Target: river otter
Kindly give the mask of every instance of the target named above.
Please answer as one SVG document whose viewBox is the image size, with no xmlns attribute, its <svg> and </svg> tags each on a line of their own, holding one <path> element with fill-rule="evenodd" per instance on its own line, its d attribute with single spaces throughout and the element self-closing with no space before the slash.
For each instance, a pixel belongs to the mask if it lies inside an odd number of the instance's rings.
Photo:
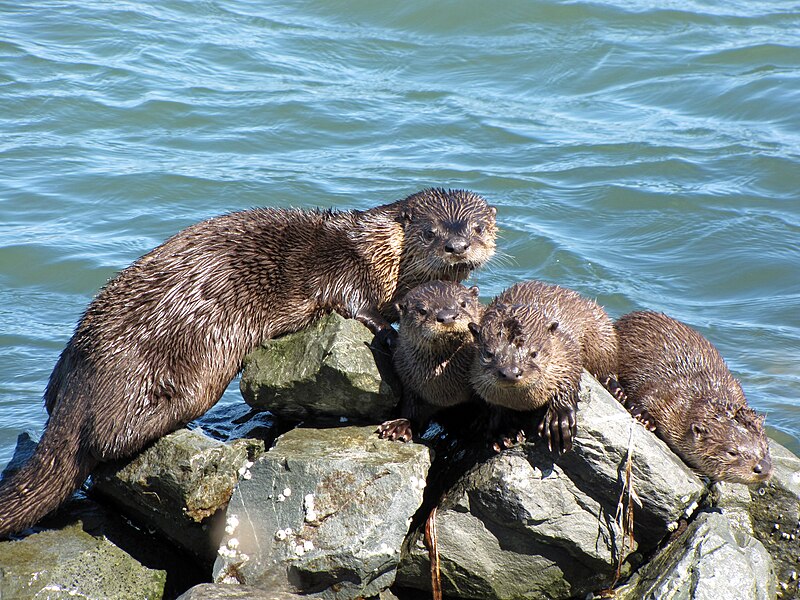
<svg viewBox="0 0 800 600">
<path fill-rule="evenodd" d="M 547 405 L 544 416 L 538 426 L 538 433 L 547 438 L 549 449 L 562 453 L 570 450 L 576 430 L 576 411 L 581 372 L 584 367 L 603 383 L 615 373 L 617 343 L 612 321 L 599 305 L 571 290 L 537 281 L 528 281 L 515 284 L 495 298 L 486 310 L 479 324 L 470 324 L 478 348 L 471 373 L 471 382 L 476 392 L 491 405 L 498 407 L 490 429 L 495 433 L 510 415 L 504 409 L 529 412 Z M 524 431 L 515 425 L 504 432 L 501 444 L 507 446 L 524 438 Z"/>
<path fill-rule="evenodd" d="M 467 324 L 480 319 L 483 308 L 478 298 L 479 290 L 475 286 L 468 288 L 456 282 L 434 281 L 419 286 L 410 291 L 397 306 L 400 317 L 400 329 L 392 362 L 402 385 L 401 418 L 384 422 L 378 430 L 381 437 L 396 440 L 407 441 L 412 438 L 413 430 L 419 431 L 438 409 L 470 401 L 472 394 L 469 379 L 469 371 L 473 361 L 474 342 Z"/>
<path fill-rule="evenodd" d="M 615 324 L 619 341 L 619 380 L 625 393 L 627 408 L 644 422 L 654 424 L 656 434 L 691 467 L 713 480 L 749 483 L 764 482 L 771 476 L 772 466 L 767 439 L 763 427 L 764 415 L 760 416 L 748 406 L 741 386 L 729 371 L 717 349 L 703 336 L 679 321 L 660 313 L 641 311 L 622 316 Z"/>
<path fill-rule="evenodd" d="M 361 321 L 375 333 L 391 341 L 395 301 L 416 285 L 434 279 L 461 280 L 491 257 L 496 240 L 495 209 L 471 191 L 428 189 L 396 202 L 364 211 L 306 211 L 286 209 L 256 209 L 212 218 L 181 231 L 113 278 L 90 304 L 54 368 L 45 392 L 45 403 L 50 416 L 36 453 L 16 474 L 0 482 L 0 537 L 24 529 L 61 504 L 86 478 L 96 463 L 129 456 L 147 444 L 205 413 L 218 399 L 239 369 L 243 356 L 261 341 L 301 329 L 330 310 Z"/>
</svg>

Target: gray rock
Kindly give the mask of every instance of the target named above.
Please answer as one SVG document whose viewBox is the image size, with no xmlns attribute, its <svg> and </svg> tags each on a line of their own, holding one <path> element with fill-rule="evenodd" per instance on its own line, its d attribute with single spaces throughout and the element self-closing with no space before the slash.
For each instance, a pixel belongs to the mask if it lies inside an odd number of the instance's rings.
<svg viewBox="0 0 800 600">
<path fill-rule="evenodd" d="M 94 490 L 120 506 L 130 515 L 149 529 L 156 530 L 177 545 L 185 549 L 210 565 L 214 560 L 222 533 L 224 512 L 213 518 L 220 510 L 226 507 L 240 475 L 257 455 L 264 451 L 263 441 L 244 439 L 226 444 L 208 437 L 198 430 L 182 429 L 167 435 L 127 462 L 101 465 L 93 474 Z"/>
<path fill-rule="evenodd" d="M 716 506 L 742 531 L 753 534 L 762 542 L 772 557 L 778 580 L 778 595 L 784 598 L 800 598 L 800 589 L 798 585 L 798 574 L 800 567 L 800 459 L 775 441 L 770 440 L 770 450 L 774 467 L 773 478 L 765 484 L 750 486 L 735 484 L 717 484 Z"/>
<path fill-rule="evenodd" d="M 48 598 L 52 600 L 81 598 L 85 600 L 105 600 L 109 598 L 123 600 L 162 599 L 167 573 L 146 568 L 104 538 L 91 537 L 77 525 L 60 530 L 43 531 L 18 541 L 0 542 L 0 598 L 19 600 Z"/>
<path fill-rule="evenodd" d="M 370 331 L 358 321 L 345 319 L 336 313 L 332 313 L 309 326 L 306 330 L 268 341 L 245 357 L 240 387 L 246 402 L 255 408 L 268 410 L 276 415 L 290 419 L 304 420 L 310 417 L 351 417 L 379 422 L 388 419 L 397 401 L 388 384 L 383 381 L 368 346 L 373 337 Z"/>
<path fill-rule="evenodd" d="M 717 513 L 703 513 L 672 543 L 660 554 L 643 568 L 632 583 L 617 590 L 617 599 L 622 600 L 705 600 L 734 599 L 741 600 L 768 600 L 776 598 L 776 579 L 772 562 L 769 554 L 761 543 L 753 537 L 737 530 L 724 515 Z"/>
<path fill-rule="evenodd" d="M 540 440 L 505 452 L 471 469 L 445 496 L 438 509 L 436 519 L 442 583 L 446 594 L 467 598 L 571 598 L 612 584 L 623 537 L 615 519 L 629 447 L 632 455 L 633 487 L 642 505 L 634 510 L 634 536 L 639 549 L 653 549 L 685 512 L 693 510 L 705 492 L 702 482 L 658 439 L 639 424 L 593 379 L 584 373 L 575 449 L 556 460 Z M 429 560 L 419 530 L 411 535 L 405 548 L 398 578 L 399 585 L 430 590 Z"/>
<path fill-rule="evenodd" d="M 214 570 L 215 582 L 235 581 L 264 589 L 318 593 L 321 597 L 342 599 L 374 595 L 393 584 L 401 546 L 412 516 L 420 505 L 430 460 L 429 450 L 424 446 L 412 443 L 405 444 L 378 439 L 372 427 L 345 427 L 326 429 L 297 428 L 281 436 L 271 450 L 260 457 L 249 470 L 250 478 L 240 482 L 230 502 L 226 532 Z"/>
<path fill-rule="evenodd" d="M 232 584 L 201 584 L 193 587 L 177 598 L 176 600 L 302 600 L 304 596 L 287 592 L 271 592 L 248 586 Z"/>
</svg>

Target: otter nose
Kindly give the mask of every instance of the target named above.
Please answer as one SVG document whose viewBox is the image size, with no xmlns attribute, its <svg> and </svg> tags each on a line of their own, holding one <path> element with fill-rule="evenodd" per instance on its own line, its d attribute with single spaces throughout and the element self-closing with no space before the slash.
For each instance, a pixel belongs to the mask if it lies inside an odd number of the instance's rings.
<svg viewBox="0 0 800 600">
<path fill-rule="evenodd" d="M 449 324 L 454 322 L 458 314 L 457 310 L 451 309 L 443 309 L 438 311 L 436 315 L 436 319 L 438 323 Z"/>
<path fill-rule="evenodd" d="M 445 245 L 445 251 L 448 253 L 458 255 L 462 255 L 469 249 L 470 245 L 468 240 L 464 238 L 460 237 L 455 237 L 448 240 Z"/>
<path fill-rule="evenodd" d="M 523 371 L 517 366 L 507 366 L 498 369 L 498 377 L 503 380 L 511 381 L 515 381 L 521 378 Z"/>
<path fill-rule="evenodd" d="M 769 457 L 765 457 L 753 466 L 753 471 L 757 474 L 765 474 L 770 472 L 772 468 L 771 461 Z"/>
</svg>

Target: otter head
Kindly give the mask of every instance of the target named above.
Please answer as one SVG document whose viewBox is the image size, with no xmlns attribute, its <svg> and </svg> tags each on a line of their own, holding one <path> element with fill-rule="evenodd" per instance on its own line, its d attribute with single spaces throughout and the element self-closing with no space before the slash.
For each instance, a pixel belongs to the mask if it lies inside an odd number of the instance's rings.
<svg viewBox="0 0 800 600">
<path fill-rule="evenodd" d="M 769 479 L 772 474 L 772 464 L 766 435 L 763 428 L 764 416 L 758 414 L 746 405 L 735 407 L 728 403 L 717 400 L 707 400 L 700 405 L 707 409 L 704 414 L 693 416 L 696 421 L 691 424 L 686 435 L 686 442 L 689 448 L 688 454 L 695 459 L 693 464 L 700 472 L 713 480 L 749 484 L 760 483 Z"/>
<path fill-rule="evenodd" d="M 405 231 L 404 258 L 404 276 L 417 281 L 442 280 L 463 281 L 471 271 L 484 265 L 494 255 L 497 230 L 495 218 L 496 210 L 481 197 L 469 191 L 433 188 L 421 191 L 403 200 L 400 221 Z"/>
<path fill-rule="evenodd" d="M 401 302 L 395 306 L 400 318 L 400 330 L 402 335 L 404 331 L 411 331 L 420 336 L 429 343 L 448 342 L 454 338 L 469 338 L 468 324 L 480 318 L 483 308 L 478 299 L 479 289 L 475 286 L 468 288 L 456 282 L 446 281 L 434 281 L 420 285 L 408 292 Z"/>
<path fill-rule="evenodd" d="M 494 301 L 486 311 L 480 324 L 469 323 L 477 348 L 475 362 L 472 372 L 472 383 L 477 393 L 488 402 L 517 410 L 532 410 L 544 404 L 548 398 L 548 392 L 538 393 L 533 392 L 536 387 L 549 386 L 549 380 L 560 375 L 559 360 L 553 360 L 555 354 L 563 345 L 560 339 L 562 335 L 558 321 L 546 315 L 532 305 L 508 305 Z"/>
</svg>

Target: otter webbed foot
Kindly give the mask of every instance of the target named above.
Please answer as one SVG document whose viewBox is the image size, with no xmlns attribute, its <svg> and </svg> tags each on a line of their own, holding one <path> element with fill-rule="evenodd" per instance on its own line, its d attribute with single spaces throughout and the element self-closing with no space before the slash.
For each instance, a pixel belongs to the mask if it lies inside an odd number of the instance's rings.
<svg viewBox="0 0 800 600">
<path fill-rule="evenodd" d="M 571 450 L 573 444 L 573 440 L 577 433 L 576 418 L 576 410 L 574 406 L 563 406 L 557 407 L 549 406 L 538 428 L 539 435 L 547 439 L 548 447 L 551 452 L 562 454 Z"/>
<path fill-rule="evenodd" d="M 413 435 L 410 419 L 402 418 L 386 421 L 380 425 L 376 431 L 382 439 L 397 440 L 407 442 L 411 440 Z"/>
<path fill-rule="evenodd" d="M 610 375 L 604 379 L 605 380 L 603 384 L 607 391 L 616 399 L 620 402 L 624 404 L 627 397 L 622 386 L 614 376 Z"/>
</svg>

